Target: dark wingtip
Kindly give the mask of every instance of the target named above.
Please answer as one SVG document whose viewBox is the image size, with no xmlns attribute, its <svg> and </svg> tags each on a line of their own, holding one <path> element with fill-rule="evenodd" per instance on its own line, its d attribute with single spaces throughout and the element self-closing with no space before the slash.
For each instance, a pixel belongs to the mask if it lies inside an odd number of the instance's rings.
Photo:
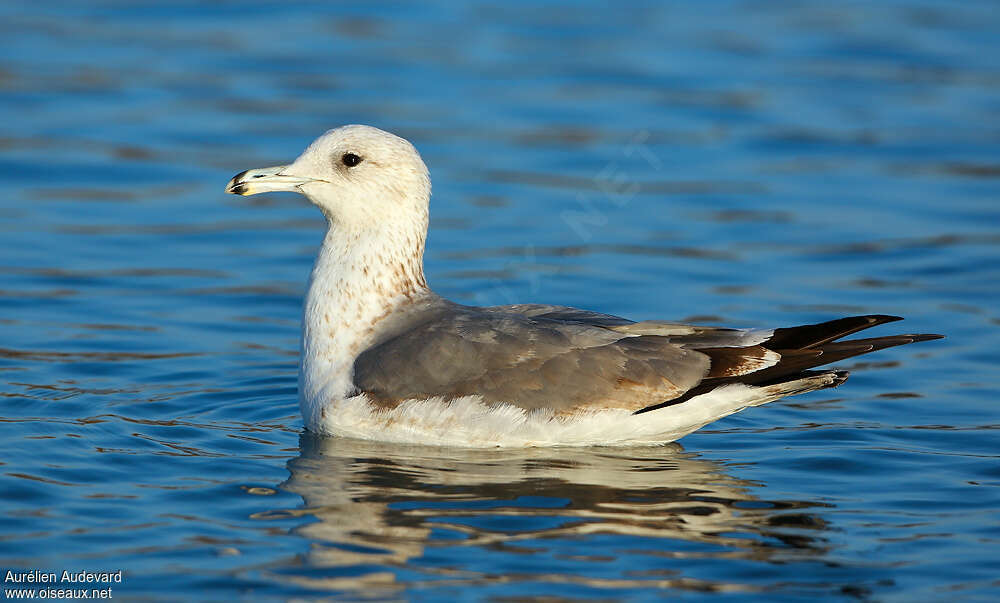
<svg viewBox="0 0 1000 603">
<path fill-rule="evenodd" d="M 868 315 L 864 317 L 868 319 L 873 324 L 882 324 L 904 320 L 904 318 L 899 316 L 889 315 Z"/>
<path fill-rule="evenodd" d="M 763 343 L 764 347 L 774 350 L 781 349 L 795 349 L 814 348 L 842 338 L 857 332 L 883 324 L 903 320 L 900 316 L 873 314 L 844 317 L 820 323 L 775 329 L 770 339 Z"/>
<path fill-rule="evenodd" d="M 943 339 L 947 337 L 940 334 L 907 334 L 902 336 L 905 337 L 910 338 L 913 342 L 917 342 L 934 340 Z"/>
</svg>

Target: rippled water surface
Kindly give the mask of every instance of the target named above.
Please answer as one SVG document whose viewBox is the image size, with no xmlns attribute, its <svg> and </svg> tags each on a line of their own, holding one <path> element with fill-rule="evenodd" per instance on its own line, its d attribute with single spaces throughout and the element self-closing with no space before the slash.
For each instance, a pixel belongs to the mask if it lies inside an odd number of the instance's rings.
<svg viewBox="0 0 1000 603">
<path fill-rule="evenodd" d="M 125 570 L 114 599 L 315 598 L 397 600 L 656 600 L 669 596 L 739 599 L 990 600 L 1000 595 L 1000 466 L 997 368 L 1000 346 L 1000 15 L 994 2 L 636 4 L 488 4 L 13 2 L 0 5 L 0 430 L 0 568 L 19 570 Z M 949 337 L 845 362 L 854 374 L 844 387 L 784 400 L 727 418 L 664 448 L 465 451 L 322 439 L 303 434 L 295 395 L 300 296 L 324 227 L 320 213 L 296 195 L 225 196 L 222 187 L 236 171 L 288 161 L 325 128 L 366 122 L 397 132 L 418 145 L 435 178 L 426 272 L 433 288 L 456 300 L 477 305 L 535 301 L 581 306 L 638 319 L 664 317 L 753 327 L 812 322 L 849 313 L 893 313 L 909 319 L 878 331 L 941 332 Z"/>
</svg>

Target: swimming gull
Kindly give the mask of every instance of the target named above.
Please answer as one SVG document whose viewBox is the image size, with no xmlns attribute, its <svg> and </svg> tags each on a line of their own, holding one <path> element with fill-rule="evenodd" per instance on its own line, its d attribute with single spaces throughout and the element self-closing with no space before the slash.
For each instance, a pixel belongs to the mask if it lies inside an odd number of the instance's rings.
<svg viewBox="0 0 1000 603">
<path fill-rule="evenodd" d="M 575 308 L 538 304 L 474 307 L 451 302 L 430 291 L 422 269 L 431 189 L 428 169 L 409 141 L 370 126 L 349 125 L 327 131 L 289 165 L 243 171 L 229 182 L 225 191 L 243 196 L 273 191 L 298 191 L 321 209 L 329 225 L 310 278 L 304 306 L 300 354 L 299 399 L 306 429 L 317 433 L 401 442 L 464 446 L 621 445 L 671 442 L 723 416 L 787 396 L 837 386 L 847 378 L 847 372 L 813 368 L 871 351 L 941 337 L 924 333 L 840 341 L 849 334 L 900 318 L 886 315 L 855 316 L 812 325 L 772 329 L 737 329 L 651 321 L 640 322 Z"/>
</svg>

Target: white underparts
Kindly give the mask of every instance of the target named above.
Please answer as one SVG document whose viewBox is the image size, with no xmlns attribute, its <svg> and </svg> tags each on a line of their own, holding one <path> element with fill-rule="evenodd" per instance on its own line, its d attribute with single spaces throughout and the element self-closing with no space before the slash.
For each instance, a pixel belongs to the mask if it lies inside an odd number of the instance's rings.
<svg viewBox="0 0 1000 603">
<path fill-rule="evenodd" d="M 561 416 L 542 410 L 526 411 L 511 404 L 487 405 L 477 395 L 448 400 L 437 398 L 404 401 L 393 409 L 381 409 L 373 406 L 364 394 L 348 398 L 327 406 L 321 412 L 307 418 L 307 429 L 321 434 L 411 444 L 477 447 L 613 446 L 665 444 L 676 440 L 711 422 L 751 406 L 757 406 L 786 396 L 831 386 L 839 383 L 835 373 L 824 373 L 790 382 L 760 387 L 735 384 L 723 386 L 679 404 L 637 415 L 625 410 L 596 410 Z"/>
</svg>

